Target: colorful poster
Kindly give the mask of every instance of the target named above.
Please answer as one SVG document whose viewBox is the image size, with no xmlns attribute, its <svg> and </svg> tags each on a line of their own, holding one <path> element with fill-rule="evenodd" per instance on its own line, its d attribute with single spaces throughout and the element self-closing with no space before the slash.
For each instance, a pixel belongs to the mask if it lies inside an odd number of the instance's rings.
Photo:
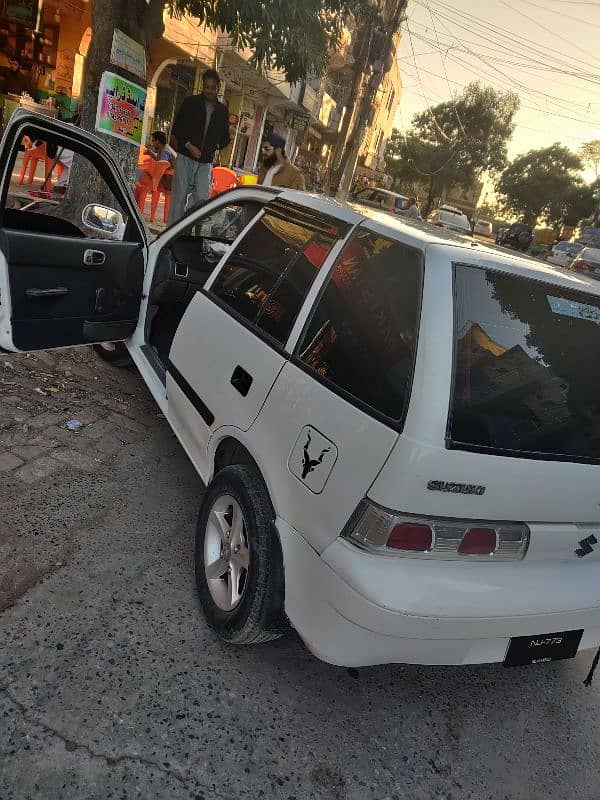
<svg viewBox="0 0 600 800">
<path fill-rule="evenodd" d="M 145 48 L 140 43 L 128 36 L 119 29 L 114 30 L 110 60 L 112 64 L 126 70 L 143 79 L 146 79 L 146 55 Z"/>
<path fill-rule="evenodd" d="M 105 134 L 121 139 L 137 146 L 141 146 L 143 121 L 147 94 L 145 89 L 113 73 L 105 72 L 100 83 L 96 120 L 96 130 Z"/>
</svg>

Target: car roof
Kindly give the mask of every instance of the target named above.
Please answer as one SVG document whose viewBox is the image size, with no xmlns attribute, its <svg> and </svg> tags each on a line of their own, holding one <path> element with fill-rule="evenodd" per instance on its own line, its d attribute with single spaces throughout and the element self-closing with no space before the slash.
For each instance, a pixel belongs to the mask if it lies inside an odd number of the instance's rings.
<svg viewBox="0 0 600 800">
<path fill-rule="evenodd" d="M 365 187 L 365 189 L 359 191 L 364 191 L 367 189 L 372 189 L 373 191 L 377 191 L 392 197 L 397 198 L 408 199 L 407 197 L 398 193 L 384 188 L 378 187 Z"/>
<path fill-rule="evenodd" d="M 302 205 L 306 205 L 322 213 L 333 215 L 352 225 L 362 225 L 366 228 L 389 238 L 398 238 L 404 243 L 423 251 L 443 254 L 449 261 L 492 269 L 543 282 L 556 284 L 569 289 L 600 295 L 600 282 L 571 271 L 567 271 L 546 262 L 488 243 L 480 242 L 454 232 L 435 227 L 427 222 L 390 214 L 355 203 L 339 201 L 319 195 L 284 189 L 279 196 Z"/>
</svg>

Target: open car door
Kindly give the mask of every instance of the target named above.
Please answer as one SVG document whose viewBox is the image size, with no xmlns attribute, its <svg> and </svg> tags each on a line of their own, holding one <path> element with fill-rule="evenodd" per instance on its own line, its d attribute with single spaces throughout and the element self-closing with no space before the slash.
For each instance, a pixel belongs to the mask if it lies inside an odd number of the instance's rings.
<svg viewBox="0 0 600 800">
<path fill-rule="evenodd" d="M 17 352 L 127 339 L 138 325 L 148 244 L 148 233 L 123 174 L 112 154 L 99 138 L 74 126 L 35 114 L 19 110 L 11 117 L 0 146 L 0 349 Z M 30 155 L 42 156 L 37 167 Z"/>
</svg>

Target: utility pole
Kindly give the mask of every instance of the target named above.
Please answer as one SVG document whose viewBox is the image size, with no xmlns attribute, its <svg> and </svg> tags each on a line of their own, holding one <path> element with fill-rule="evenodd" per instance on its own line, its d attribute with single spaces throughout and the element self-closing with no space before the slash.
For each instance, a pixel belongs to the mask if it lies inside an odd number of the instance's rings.
<svg viewBox="0 0 600 800">
<path fill-rule="evenodd" d="M 340 137 L 343 144 L 343 151 L 337 168 L 334 172 L 333 193 L 340 199 L 345 199 L 350 188 L 356 168 L 358 157 L 373 110 L 373 102 L 384 78 L 391 66 L 391 60 L 394 55 L 394 39 L 399 29 L 407 7 L 408 0 L 396 0 L 390 19 L 385 19 L 385 6 L 383 11 L 384 17 L 385 31 L 374 31 L 372 23 L 366 50 L 366 55 L 362 61 L 356 84 L 353 84 L 353 93 L 358 102 L 358 108 L 355 114 L 347 114 L 348 118 L 354 117 L 351 131 L 348 136 Z"/>
</svg>

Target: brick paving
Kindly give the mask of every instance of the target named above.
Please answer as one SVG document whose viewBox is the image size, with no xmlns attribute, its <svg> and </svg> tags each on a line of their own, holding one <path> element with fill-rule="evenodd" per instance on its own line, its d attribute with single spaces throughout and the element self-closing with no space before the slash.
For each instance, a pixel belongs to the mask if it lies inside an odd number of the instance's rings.
<svg viewBox="0 0 600 800">
<path fill-rule="evenodd" d="M 105 468 L 123 445 L 137 441 L 147 436 L 148 426 L 161 417 L 134 370 L 115 369 L 104 363 L 88 347 L 68 350 L 11 356 L 7 354 L 0 355 L 0 483 L 22 481 L 29 484 L 65 469 L 93 472 Z M 66 423 L 77 419 L 82 426 L 79 432 L 69 430 Z M 135 401 L 135 420 L 131 410 L 131 403 Z"/>
<path fill-rule="evenodd" d="M 0 354 L 0 611 L 13 603 L 39 581 L 66 563 L 76 548 L 80 534 L 96 515 L 106 513 L 106 494 L 116 494 L 122 478 L 113 467 L 113 461 L 128 448 L 167 427 L 135 369 L 117 369 L 103 362 L 88 346 L 57 351 L 17 355 Z M 77 433 L 67 428 L 69 420 L 78 420 L 82 427 Z"/>
</svg>

